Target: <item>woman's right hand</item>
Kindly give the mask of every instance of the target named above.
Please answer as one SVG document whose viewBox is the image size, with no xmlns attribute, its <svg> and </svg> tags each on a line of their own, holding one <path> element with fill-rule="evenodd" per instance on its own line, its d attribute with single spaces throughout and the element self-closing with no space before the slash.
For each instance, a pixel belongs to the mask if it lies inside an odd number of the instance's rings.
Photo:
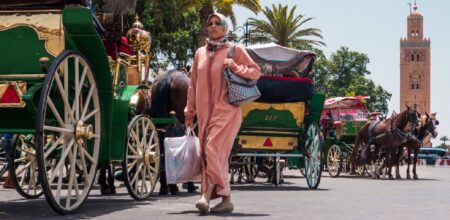
<svg viewBox="0 0 450 220">
<path fill-rule="evenodd" d="M 186 128 L 193 128 L 193 121 L 191 120 L 186 120 L 185 123 Z"/>
</svg>

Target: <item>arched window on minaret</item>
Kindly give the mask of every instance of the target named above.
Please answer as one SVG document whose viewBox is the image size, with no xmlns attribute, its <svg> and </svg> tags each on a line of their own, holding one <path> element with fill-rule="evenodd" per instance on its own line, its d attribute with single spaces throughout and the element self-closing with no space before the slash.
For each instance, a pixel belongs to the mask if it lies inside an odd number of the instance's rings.
<svg viewBox="0 0 450 220">
<path fill-rule="evenodd" d="M 412 54 L 411 57 L 411 61 L 414 61 L 414 54 Z"/>
<path fill-rule="evenodd" d="M 420 55 L 418 53 L 416 56 L 417 59 L 415 60 L 420 61 Z"/>
<path fill-rule="evenodd" d="M 419 83 L 416 84 L 416 89 L 419 89 Z"/>
<path fill-rule="evenodd" d="M 414 84 L 411 84 L 411 89 L 414 89 Z"/>
</svg>

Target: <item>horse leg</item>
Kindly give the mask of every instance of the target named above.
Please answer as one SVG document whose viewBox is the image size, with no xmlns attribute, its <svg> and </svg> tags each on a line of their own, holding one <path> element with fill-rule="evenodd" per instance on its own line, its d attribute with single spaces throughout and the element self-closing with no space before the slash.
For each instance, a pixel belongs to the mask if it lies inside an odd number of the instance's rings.
<svg viewBox="0 0 450 220">
<path fill-rule="evenodd" d="M 402 146 L 398 148 L 397 151 L 395 163 L 396 165 L 396 179 L 401 179 L 401 177 L 399 169 L 399 165 L 401 156 L 403 152 L 403 146 Z"/>
<path fill-rule="evenodd" d="M 394 180 L 392 173 L 392 167 L 395 162 L 395 160 L 397 160 L 396 154 L 395 150 L 398 148 L 395 148 L 388 151 L 388 157 L 387 166 L 388 166 L 387 170 L 388 178 L 392 180 L 393 178 Z"/>
<path fill-rule="evenodd" d="M 416 166 L 418 157 L 418 153 L 420 148 L 416 148 L 414 153 L 413 170 L 413 177 L 415 180 L 419 179 L 417 174 L 416 171 Z"/>
<path fill-rule="evenodd" d="M 110 194 L 116 194 L 116 192 L 114 184 L 114 166 L 113 164 L 109 164 L 107 167 L 108 175 L 107 182 L 108 180 L 109 190 L 110 190 Z"/>
<path fill-rule="evenodd" d="M 408 155 L 407 156 L 407 169 L 406 171 L 407 175 L 407 179 L 411 179 L 410 172 L 411 157 L 410 154 L 410 147 L 408 147 L 407 150 Z"/>
<path fill-rule="evenodd" d="M 100 169 L 99 177 L 98 179 L 98 183 L 100 186 L 101 194 L 103 195 L 107 194 L 108 186 L 106 179 L 106 172 L 107 170 L 106 165 L 102 165 Z"/>
</svg>

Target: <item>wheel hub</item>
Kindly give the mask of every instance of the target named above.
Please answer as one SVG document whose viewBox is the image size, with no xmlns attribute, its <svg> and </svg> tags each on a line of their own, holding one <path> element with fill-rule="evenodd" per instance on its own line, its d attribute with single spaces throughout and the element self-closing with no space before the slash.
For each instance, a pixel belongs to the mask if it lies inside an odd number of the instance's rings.
<svg viewBox="0 0 450 220">
<path fill-rule="evenodd" d="M 94 135 L 93 130 L 93 126 L 90 124 L 85 124 L 81 121 L 79 121 L 76 126 L 75 133 L 76 139 L 78 143 L 79 144 L 83 144 L 85 140 L 89 140 L 93 138 Z"/>
<path fill-rule="evenodd" d="M 147 150 L 144 156 L 144 161 L 145 165 L 150 165 L 151 163 L 155 163 L 156 159 L 157 159 L 156 154 L 156 152 L 154 152 Z"/>
</svg>

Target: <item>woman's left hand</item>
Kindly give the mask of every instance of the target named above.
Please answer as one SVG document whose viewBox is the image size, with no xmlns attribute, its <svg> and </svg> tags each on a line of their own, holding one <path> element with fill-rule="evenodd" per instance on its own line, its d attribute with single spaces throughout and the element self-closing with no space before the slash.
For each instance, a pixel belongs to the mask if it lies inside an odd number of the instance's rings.
<svg viewBox="0 0 450 220">
<path fill-rule="evenodd" d="M 235 65 L 235 64 L 234 60 L 230 58 L 226 58 L 225 60 L 224 58 L 224 62 L 223 64 L 225 68 L 230 68 Z"/>
</svg>

